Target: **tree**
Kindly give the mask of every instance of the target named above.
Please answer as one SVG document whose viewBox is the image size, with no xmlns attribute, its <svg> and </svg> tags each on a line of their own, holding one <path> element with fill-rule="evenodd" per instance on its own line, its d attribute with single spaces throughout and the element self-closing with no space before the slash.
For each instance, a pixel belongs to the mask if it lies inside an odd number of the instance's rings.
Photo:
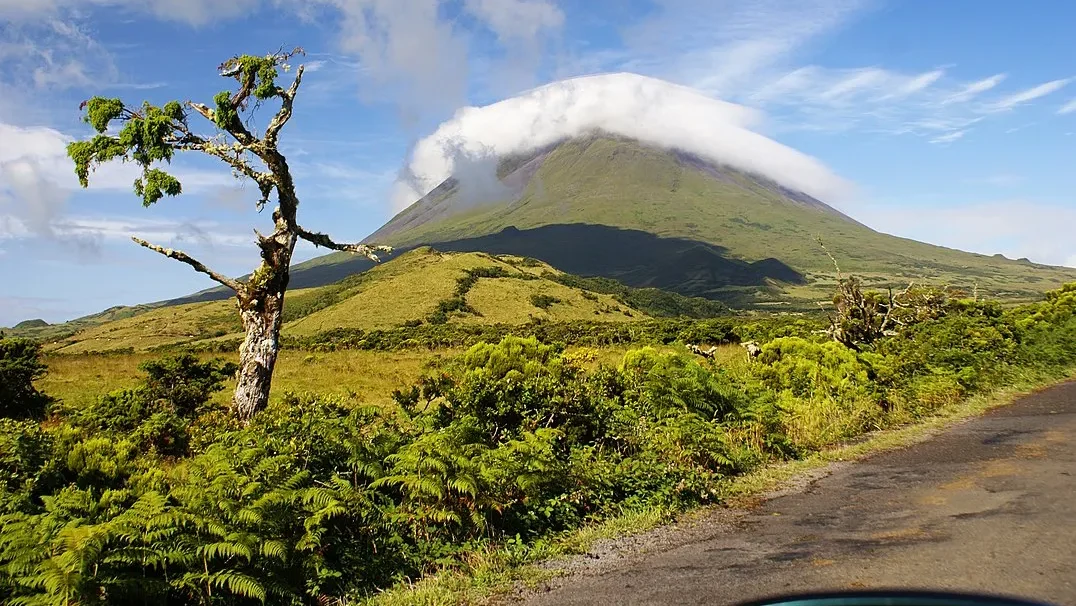
<svg viewBox="0 0 1076 606">
<path fill-rule="evenodd" d="M 913 282 L 903 291 L 895 294 L 891 288 L 885 293 L 863 290 L 861 280 L 855 276 L 845 276 L 834 257 L 818 237 L 818 243 L 834 264 L 837 277 L 837 288 L 832 301 L 835 313 L 829 315 L 829 328 L 824 331 L 835 341 L 855 351 L 861 351 L 862 347 L 871 345 L 883 337 L 895 335 L 912 324 L 941 317 L 945 313 L 950 300 L 963 294 L 947 287 L 939 289 L 927 286 L 916 287 Z"/>
<path fill-rule="evenodd" d="M 292 116 L 294 102 L 302 80 L 304 66 L 300 65 L 287 89 L 275 83 L 280 71 L 290 72 L 289 59 L 304 52 L 298 48 L 290 52 L 280 51 L 262 56 L 240 55 L 223 62 L 218 69 L 220 76 L 236 80 L 236 90 L 217 93 L 213 108 L 201 103 L 171 101 L 159 107 L 146 102 L 139 107 L 128 106 L 119 99 L 96 97 L 83 102 L 79 110 L 86 109 L 84 119 L 97 133 L 92 139 L 70 143 L 67 149 L 82 187 L 88 186 L 89 174 L 96 166 L 115 160 L 134 161 L 143 171 L 134 183 L 134 190 L 147 208 L 166 196 L 178 196 L 183 189 L 178 179 L 157 166 L 169 163 L 177 151 L 197 152 L 216 158 L 231 167 L 236 178 L 253 180 L 261 194 L 256 206 L 259 211 L 275 197 L 276 206 L 272 214 L 273 230 L 268 236 L 254 230 L 262 261 L 245 282 L 226 277 L 181 251 L 155 245 L 136 237 L 132 238 L 138 244 L 186 264 L 234 291 L 246 335 L 242 344 L 233 405 L 234 412 L 244 423 L 267 404 L 273 370 L 278 354 L 284 297 L 289 281 L 289 268 L 296 241 L 301 238 L 321 247 L 364 255 L 377 262 L 377 252 L 391 252 L 391 247 L 362 244 L 338 244 L 324 234 L 307 230 L 297 223 L 298 198 L 288 163 L 277 147 L 280 133 Z M 248 128 L 250 115 L 264 102 L 276 99 L 280 105 L 259 138 Z M 198 135 L 188 122 L 189 110 L 201 116 L 218 129 L 213 136 Z M 108 130 L 114 121 L 122 124 L 116 135 Z"/>
</svg>

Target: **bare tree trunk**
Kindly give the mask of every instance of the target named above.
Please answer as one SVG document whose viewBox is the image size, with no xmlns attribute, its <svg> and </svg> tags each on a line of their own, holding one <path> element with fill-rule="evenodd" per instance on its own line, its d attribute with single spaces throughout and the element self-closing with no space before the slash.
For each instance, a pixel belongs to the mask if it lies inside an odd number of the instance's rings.
<svg viewBox="0 0 1076 606">
<path fill-rule="evenodd" d="M 282 320 L 283 292 L 277 296 L 269 295 L 266 301 L 251 301 L 246 309 L 240 310 L 246 336 L 240 348 L 240 359 L 233 405 L 236 416 L 244 423 L 248 423 L 255 413 L 265 408 L 268 402 L 273 372 L 280 348 L 279 337 Z"/>
<path fill-rule="evenodd" d="M 236 294 L 246 335 L 241 347 L 236 389 L 233 399 L 234 413 L 241 422 L 248 423 L 256 413 L 267 406 L 270 393 L 272 375 L 279 352 L 285 293 L 289 282 L 291 257 L 296 241 L 295 235 L 288 232 L 287 224 L 277 211 L 274 215 L 278 229 L 271 237 L 258 236 L 259 246 L 262 250 L 262 266 L 252 274 L 244 290 Z"/>
</svg>

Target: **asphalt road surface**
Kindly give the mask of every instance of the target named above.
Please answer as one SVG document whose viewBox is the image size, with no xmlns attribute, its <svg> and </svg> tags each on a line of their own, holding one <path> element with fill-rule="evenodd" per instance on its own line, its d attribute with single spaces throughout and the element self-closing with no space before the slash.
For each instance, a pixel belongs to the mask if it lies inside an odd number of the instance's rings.
<svg viewBox="0 0 1076 606">
<path fill-rule="evenodd" d="M 575 573 L 520 598 L 533 605 L 612 604 L 728 604 L 791 592 L 867 588 L 919 588 L 982 592 L 1030 598 L 1064 606 L 1076 606 L 1076 382 L 1069 381 L 957 425 L 924 442 L 837 467 L 799 492 L 773 498 L 751 509 L 721 509 L 684 528 L 663 530 L 633 547 L 634 554 L 610 553 L 594 556 Z"/>
</svg>

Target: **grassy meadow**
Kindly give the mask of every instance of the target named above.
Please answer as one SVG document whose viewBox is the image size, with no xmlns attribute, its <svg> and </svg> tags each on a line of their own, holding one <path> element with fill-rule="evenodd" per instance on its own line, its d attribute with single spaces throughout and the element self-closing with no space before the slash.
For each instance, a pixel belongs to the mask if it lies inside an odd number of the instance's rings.
<svg viewBox="0 0 1076 606">
<path fill-rule="evenodd" d="M 378 351 L 348 350 L 313 352 L 286 349 L 281 352 L 274 375 L 271 399 L 278 402 L 285 393 L 315 393 L 344 397 L 356 402 L 381 405 L 392 405 L 391 391 L 413 384 L 431 362 L 458 355 L 464 351 L 461 347 L 435 350 Z M 49 354 L 43 360 L 49 372 L 36 383 L 38 389 L 74 407 L 86 406 L 111 391 L 130 388 L 138 383 L 142 374 L 138 365 L 160 357 L 159 353 L 135 353 L 75 354 Z M 585 365 L 591 369 L 601 364 L 617 365 L 633 347 L 627 344 L 597 348 L 568 347 L 567 352 L 587 351 Z M 719 346 L 715 357 L 721 364 L 740 364 L 745 358 L 744 349 L 733 345 Z M 227 381 L 224 389 L 213 394 L 212 401 L 222 406 L 228 404 L 235 381 Z M 219 358 L 234 362 L 238 360 L 238 353 L 224 354 L 198 353 L 202 361 Z M 663 351 L 683 351 L 682 345 L 657 348 Z"/>
</svg>

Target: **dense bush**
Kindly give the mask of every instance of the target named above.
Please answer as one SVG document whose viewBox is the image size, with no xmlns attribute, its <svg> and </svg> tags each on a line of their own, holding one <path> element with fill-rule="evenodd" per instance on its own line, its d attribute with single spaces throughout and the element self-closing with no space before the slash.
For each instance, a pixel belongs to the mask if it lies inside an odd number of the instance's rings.
<svg viewBox="0 0 1076 606">
<path fill-rule="evenodd" d="M 549 342 L 560 336 L 580 344 L 587 326 L 532 324 L 530 337 L 503 335 L 436 364 L 415 384 L 395 391 L 396 407 L 367 407 L 331 397 L 286 395 L 240 428 L 208 403 L 231 368 L 182 356 L 146 364 L 141 386 L 107 395 L 86 409 L 64 410 L 45 426 L 30 420 L 0 419 L 0 601 L 15 603 L 313 604 L 355 599 L 443 566 L 459 566 L 482 545 L 525 546 L 607 516 L 656 507 L 674 509 L 720 499 L 723 480 L 767 461 L 795 457 L 876 428 L 903 422 L 996 386 L 1029 369 L 1056 374 L 1076 363 L 1076 323 L 1070 287 L 1037 304 L 1007 311 L 994 303 L 954 299 L 900 331 L 854 351 L 819 334 L 810 319 L 759 320 L 748 325 L 668 321 L 622 327 L 657 343 L 731 340 L 770 334 L 758 358 L 720 365 L 697 356 L 645 347 L 628 352 L 619 365 L 591 368 L 588 351 Z M 339 338 L 373 339 L 374 333 L 339 333 Z"/>
<path fill-rule="evenodd" d="M 48 397 L 38 391 L 34 385 L 34 381 L 44 376 L 47 369 L 40 359 L 40 345 L 32 340 L 19 338 L 0 338 L 0 417 L 15 418 L 41 418 L 45 413 L 50 401 Z"/>
<path fill-rule="evenodd" d="M 541 277 L 575 288 L 583 290 L 585 298 L 589 292 L 613 295 L 618 302 L 651 316 L 661 318 L 671 317 L 710 318 L 728 315 L 729 311 L 727 306 L 719 302 L 699 297 L 691 297 L 654 288 L 632 288 L 610 278 L 598 277 L 582 277 L 569 274 L 547 272 Z"/>
<path fill-rule="evenodd" d="M 764 331 L 777 332 L 774 328 L 759 322 L 739 326 L 735 318 L 720 318 L 700 320 L 685 318 L 650 319 L 636 322 L 554 322 L 539 320 L 519 325 L 497 324 L 449 324 L 446 311 L 442 316 L 428 318 L 426 322 L 411 322 L 398 328 L 369 330 L 355 329 L 332 329 L 310 337 L 283 336 L 282 345 L 287 348 L 318 351 L 349 349 L 383 351 L 469 347 L 482 342 L 497 342 L 508 336 L 534 337 L 543 342 L 585 346 L 601 346 L 621 344 L 652 345 L 682 342 L 720 344 L 740 341 L 740 331 L 752 338 Z M 155 349 L 163 354 L 174 350 L 223 353 L 233 351 L 239 346 L 239 339 L 180 346 L 165 346 Z M 797 325 L 784 332 L 788 334 L 805 334 L 808 330 Z"/>
<path fill-rule="evenodd" d="M 178 456 L 188 453 L 189 431 L 197 418 L 208 411 L 207 407 L 212 394 L 222 389 L 224 381 L 235 373 L 236 367 L 234 363 L 217 360 L 202 362 L 192 354 L 187 353 L 144 363 L 139 367 L 145 374 L 144 381 L 135 388 L 115 391 L 101 397 L 91 406 L 66 412 L 72 425 L 90 433 L 104 432 L 122 435 L 141 450 L 169 456 Z"/>
</svg>

